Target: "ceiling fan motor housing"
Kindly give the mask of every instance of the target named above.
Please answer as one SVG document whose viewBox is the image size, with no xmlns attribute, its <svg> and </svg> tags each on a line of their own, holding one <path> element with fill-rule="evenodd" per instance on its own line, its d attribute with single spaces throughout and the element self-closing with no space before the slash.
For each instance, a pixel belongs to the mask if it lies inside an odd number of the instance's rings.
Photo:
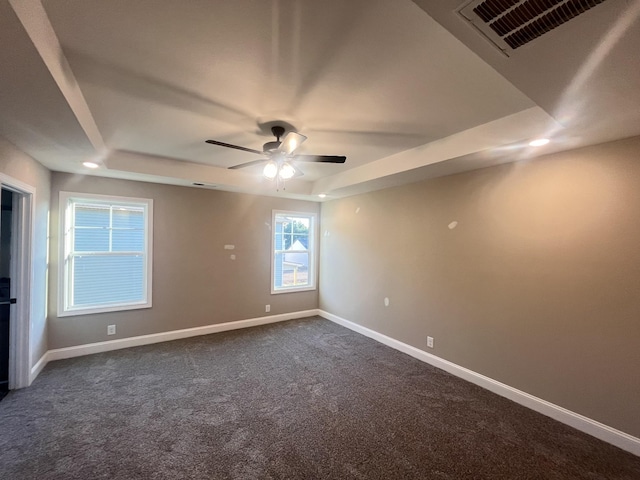
<svg viewBox="0 0 640 480">
<path fill-rule="evenodd" d="M 279 141 L 273 141 L 263 144 L 263 152 L 266 153 L 272 152 L 278 149 L 278 148 L 281 144 L 281 142 Z"/>
<path fill-rule="evenodd" d="M 272 134 L 278 139 L 275 141 L 268 142 L 263 145 L 263 152 L 267 153 L 268 152 L 272 152 L 278 149 L 281 144 L 280 138 L 284 135 L 285 131 L 284 127 L 277 125 L 271 127 Z"/>
<path fill-rule="evenodd" d="M 279 141 L 282 136 L 283 136 L 285 132 L 285 128 L 281 126 L 277 125 L 276 125 L 271 128 L 272 135 L 273 134 Z"/>
</svg>

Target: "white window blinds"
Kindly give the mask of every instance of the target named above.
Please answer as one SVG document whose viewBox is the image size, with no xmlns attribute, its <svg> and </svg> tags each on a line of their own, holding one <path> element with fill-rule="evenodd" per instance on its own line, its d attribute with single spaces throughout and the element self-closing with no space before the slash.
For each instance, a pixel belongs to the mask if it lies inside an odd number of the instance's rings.
<svg viewBox="0 0 640 480">
<path fill-rule="evenodd" d="M 63 255 L 64 277 L 62 284 L 64 289 L 63 312 L 68 314 L 89 313 L 146 307 L 151 305 L 150 272 L 151 258 L 151 200 L 129 199 L 118 197 L 81 197 L 67 196 L 61 204 L 65 206 L 64 221 L 64 251 Z"/>
</svg>

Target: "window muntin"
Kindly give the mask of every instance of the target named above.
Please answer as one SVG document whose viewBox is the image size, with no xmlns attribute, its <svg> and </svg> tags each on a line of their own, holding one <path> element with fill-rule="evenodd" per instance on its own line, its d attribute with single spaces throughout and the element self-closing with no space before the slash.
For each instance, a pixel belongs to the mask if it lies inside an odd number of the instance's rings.
<svg viewBox="0 0 640 480">
<path fill-rule="evenodd" d="M 69 193 L 62 191 L 60 203 L 64 213 L 63 218 L 61 298 L 59 304 L 59 316 L 151 307 L 152 200 Z"/>
<path fill-rule="evenodd" d="M 272 293 L 290 292 L 315 289 L 315 266 L 316 262 L 315 241 L 315 229 L 316 215 L 310 213 L 274 211 L 272 223 L 273 227 L 272 246 Z"/>
</svg>

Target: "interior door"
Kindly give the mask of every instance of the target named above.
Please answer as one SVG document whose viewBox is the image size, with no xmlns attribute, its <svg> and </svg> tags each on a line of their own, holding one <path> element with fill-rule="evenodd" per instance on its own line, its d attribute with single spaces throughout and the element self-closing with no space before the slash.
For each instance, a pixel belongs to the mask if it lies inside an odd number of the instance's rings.
<svg viewBox="0 0 640 480">
<path fill-rule="evenodd" d="M 1 210 L 0 221 L 0 400 L 9 392 L 9 360 L 10 338 L 10 313 L 11 305 L 16 301 L 10 298 L 11 288 L 10 280 L 11 262 L 11 238 L 13 206 L 13 193 L 7 189 L 2 189 L 0 201 Z"/>
</svg>

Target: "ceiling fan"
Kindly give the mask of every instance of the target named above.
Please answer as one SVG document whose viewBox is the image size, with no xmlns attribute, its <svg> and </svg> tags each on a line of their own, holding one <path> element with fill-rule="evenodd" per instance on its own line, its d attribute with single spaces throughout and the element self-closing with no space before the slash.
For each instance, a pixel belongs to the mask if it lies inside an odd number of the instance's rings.
<svg viewBox="0 0 640 480">
<path fill-rule="evenodd" d="M 311 162 L 334 163 L 341 164 L 346 162 L 346 156 L 312 155 L 292 154 L 308 138 L 292 130 L 280 141 L 285 132 L 285 128 L 280 125 L 275 125 L 270 128 L 277 140 L 265 143 L 262 151 L 213 140 L 206 140 L 206 143 L 249 152 L 264 156 L 264 158 L 229 167 L 229 169 L 238 169 L 266 162 L 263 172 L 265 177 L 272 180 L 283 181 L 296 177 L 302 176 L 303 172 L 298 169 L 293 162 Z"/>
</svg>

